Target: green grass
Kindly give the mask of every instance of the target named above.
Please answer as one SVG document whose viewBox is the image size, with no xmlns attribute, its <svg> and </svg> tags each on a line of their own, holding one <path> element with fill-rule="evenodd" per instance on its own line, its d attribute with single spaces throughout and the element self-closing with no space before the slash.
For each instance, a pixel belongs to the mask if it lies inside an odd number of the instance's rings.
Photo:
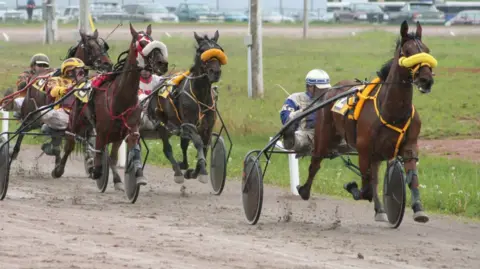
<svg viewBox="0 0 480 269">
<path fill-rule="evenodd" d="M 246 50 L 241 37 L 220 37 L 219 41 L 229 57 L 229 63 L 223 67 L 222 80 L 218 83 L 220 91 L 219 106 L 229 131 L 233 134 L 234 146 L 228 169 L 229 177 L 241 177 L 243 158 L 248 151 L 257 148 L 262 148 L 280 127 L 279 111 L 286 95 L 276 84 L 280 84 L 291 93 L 304 90 L 304 76 L 311 68 L 321 68 L 329 72 L 332 81 L 356 78 L 373 78 L 380 65 L 393 55 L 394 35 L 383 32 L 367 32 L 353 37 L 333 39 L 314 39 L 306 41 L 281 38 L 264 38 L 263 45 L 264 87 L 266 96 L 261 100 L 251 100 L 247 98 Z M 414 102 L 422 120 L 422 138 L 478 136 L 478 118 L 480 114 L 478 85 L 478 74 L 464 72 L 448 73 L 443 68 L 450 67 L 479 67 L 480 55 L 476 52 L 480 39 L 476 37 L 425 37 L 424 41 L 430 48 L 439 62 L 433 89 L 429 95 L 421 95 L 415 91 Z M 478 180 L 479 169 L 472 163 L 422 155 L 419 168 L 419 176 L 422 187 L 422 197 L 427 210 L 473 217 L 480 217 L 480 184 Z M 0 89 L 14 84 L 17 75 L 27 64 L 32 54 L 38 52 L 47 53 L 55 66 L 59 66 L 70 44 L 57 44 L 50 46 L 1 43 L 0 58 L 3 62 L 0 66 Z M 314 184 L 314 191 L 344 197 L 349 197 L 342 187 L 345 182 L 352 180 L 356 176 L 344 167 L 341 160 L 325 160 Z M 162 40 L 169 46 L 170 64 L 182 69 L 188 68 L 192 62 L 194 54 L 194 38 L 175 37 Z M 267 172 L 265 182 L 285 186 L 289 184 L 287 156 L 281 155 L 274 157 Z M 148 163 L 157 163 L 169 166 L 163 155 L 161 143 L 150 141 L 151 155 Z M 115 60 L 117 55 L 128 46 L 128 42 L 116 42 L 110 41 L 111 55 Z M 300 162 L 301 182 L 305 181 L 309 160 L 305 159 Z M 180 148 L 176 137 L 172 142 L 176 155 L 180 157 Z M 190 161 L 194 164 L 194 150 L 189 149 Z M 380 170 L 380 178 L 383 178 L 384 165 Z"/>
</svg>

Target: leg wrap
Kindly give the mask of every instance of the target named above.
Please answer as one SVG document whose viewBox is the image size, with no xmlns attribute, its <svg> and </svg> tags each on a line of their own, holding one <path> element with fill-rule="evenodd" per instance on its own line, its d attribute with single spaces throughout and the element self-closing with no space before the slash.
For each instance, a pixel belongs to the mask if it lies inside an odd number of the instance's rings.
<svg viewBox="0 0 480 269">
<path fill-rule="evenodd" d="M 408 170 L 407 173 L 406 182 L 409 187 L 411 191 L 411 193 L 412 205 L 413 205 L 418 202 L 420 202 L 420 195 L 418 187 L 418 178 L 417 171 L 416 169 L 414 170 Z"/>
</svg>

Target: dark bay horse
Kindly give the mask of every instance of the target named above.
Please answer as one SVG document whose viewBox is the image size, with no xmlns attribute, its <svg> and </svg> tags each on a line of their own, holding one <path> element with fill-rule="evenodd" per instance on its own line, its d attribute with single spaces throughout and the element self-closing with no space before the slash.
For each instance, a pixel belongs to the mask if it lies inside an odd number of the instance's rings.
<svg viewBox="0 0 480 269">
<path fill-rule="evenodd" d="M 171 95 L 166 98 L 160 97 L 152 98 L 148 105 L 147 114 L 155 121 L 160 121 L 161 125 L 157 129 L 163 143 L 163 152 L 171 163 L 174 171 L 174 181 L 180 184 L 184 182 L 184 178 L 198 178 L 201 183 L 208 183 L 208 174 L 206 168 L 206 157 L 216 119 L 216 99 L 211 84 L 219 81 L 221 76 L 221 66 L 227 64 L 227 58 L 222 47 L 218 43 L 219 34 L 218 29 L 212 38 L 199 36 L 195 31 L 194 34 L 197 44 L 193 67 L 183 74 L 184 78 L 174 88 Z M 174 134 L 180 136 L 183 156 L 183 162 L 179 163 L 175 160 L 169 138 Z M 195 170 L 191 169 L 187 170 L 184 176 L 181 170 L 188 169 L 187 151 L 190 139 L 192 140 L 197 151 L 197 164 Z"/>
<path fill-rule="evenodd" d="M 118 156 L 118 150 L 123 140 L 126 139 L 129 153 L 133 153 L 135 163 L 137 184 L 142 185 L 146 184 L 140 160 L 139 133 L 139 126 L 141 109 L 138 104 L 138 90 L 140 78 L 140 71 L 144 68 L 161 76 L 168 71 L 168 54 L 166 46 L 161 42 L 151 39 L 151 24 L 147 27 L 146 32 L 137 32 L 130 23 L 132 39 L 129 49 L 119 56 L 127 54 L 125 59 L 119 61 L 114 68 L 113 74 L 103 75 L 104 80 L 93 88 L 92 95 L 87 103 L 83 103 L 79 99 L 75 100 L 70 117 L 68 131 L 80 135 L 90 132 L 96 132 L 96 148 L 100 153 L 95 153 L 94 166 L 90 171 L 92 179 L 98 179 L 102 175 L 101 152 L 105 146 L 112 143 L 110 154 L 110 165 L 114 174 L 115 189 L 122 183 L 116 167 Z M 62 159 L 52 172 L 53 177 L 59 177 L 63 175 L 67 158 L 75 147 L 75 139 L 71 136 L 67 136 Z"/>
<path fill-rule="evenodd" d="M 111 70 L 113 66 L 112 62 L 108 54 L 108 44 L 103 40 L 100 41 L 97 30 L 94 31 L 93 35 L 89 35 L 80 30 L 81 39 L 77 45 L 69 49 L 66 58 L 76 57 L 82 60 L 89 69 L 102 72 Z M 34 111 L 38 108 L 53 102 L 52 98 L 49 98 L 44 88 L 47 79 L 39 79 L 26 89 L 25 98 L 20 109 L 20 119 L 24 120 L 29 113 Z M 38 129 L 43 125 L 41 121 L 31 122 L 31 126 L 26 131 Z M 17 141 L 19 141 L 18 145 L 20 145 L 25 135 L 20 134 Z M 47 73 L 33 75 L 30 81 L 40 76 L 46 75 Z M 60 75 L 60 70 L 57 70 L 50 75 L 55 76 Z M 7 92 L 6 95 L 7 95 L 14 92 Z M 12 156 L 14 159 L 16 156 Z"/>
<path fill-rule="evenodd" d="M 314 178 L 320 167 L 321 162 L 333 149 L 337 148 L 343 137 L 349 145 L 357 150 L 359 158 L 359 166 L 362 177 L 362 186 L 359 191 L 356 183 L 352 182 L 345 185 L 345 189 L 351 193 L 355 200 L 375 200 L 375 221 L 386 221 L 386 214 L 378 196 L 378 170 L 382 161 L 391 160 L 398 155 L 402 157 L 407 177 L 407 183 L 411 191 L 413 215 L 415 221 L 424 223 L 430 220 L 423 209 L 418 188 L 419 184 L 416 162 L 418 161 L 418 147 L 417 143 L 421 128 L 421 122 L 419 114 L 413 107 L 413 85 L 417 86 L 421 93 L 429 93 L 434 82 L 432 70 L 437 65 L 437 61 L 429 54 L 430 50 L 422 41 L 422 26 L 417 22 L 416 33 L 408 33 L 408 25 L 405 20 L 400 26 L 400 37 L 396 45 L 393 59 L 386 64 L 379 73 L 381 80 L 366 100 L 357 120 L 353 120 L 343 115 L 331 111 L 333 104 L 316 111 L 317 120 L 315 128 L 314 147 L 310 164 L 308 178 L 305 184 L 297 187 L 300 196 L 305 200 L 309 200 L 311 188 Z M 351 88 L 346 86 L 340 89 L 331 89 L 325 96 L 325 100 Z M 354 81 L 344 80 L 334 86 L 359 84 Z"/>
</svg>

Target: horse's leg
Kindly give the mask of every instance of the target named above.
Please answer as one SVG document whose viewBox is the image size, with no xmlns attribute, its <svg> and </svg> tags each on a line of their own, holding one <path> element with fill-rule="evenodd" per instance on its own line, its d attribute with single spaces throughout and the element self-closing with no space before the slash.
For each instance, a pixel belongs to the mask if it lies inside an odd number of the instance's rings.
<svg viewBox="0 0 480 269">
<path fill-rule="evenodd" d="M 174 181 L 179 184 L 182 184 L 184 181 L 184 176 L 181 170 L 181 166 L 180 165 L 175 159 L 173 155 L 173 152 L 171 144 L 169 142 L 169 138 L 167 133 L 166 132 L 161 135 L 163 144 L 163 150 L 164 154 L 170 162 L 172 164 L 172 168 L 174 171 Z"/>
<path fill-rule="evenodd" d="M 122 143 L 122 140 L 118 141 L 112 142 L 112 144 L 110 152 L 109 165 L 113 173 L 113 177 L 114 187 L 115 190 L 124 191 L 124 187 L 119 174 L 117 166 L 118 158 L 118 152 L 120 147 Z"/>
<path fill-rule="evenodd" d="M 191 139 L 181 137 L 180 140 L 182 141 L 180 141 L 182 152 L 183 158 L 182 162 L 179 163 L 180 169 L 185 170 L 187 170 L 189 167 L 188 161 L 188 157 L 187 153 L 190 140 Z"/>
<path fill-rule="evenodd" d="M 358 185 L 355 181 L 345 184 L 344 187 L 348 192 L 352 194 L 354 200 L 368 200 L 371 202 L 373 198 L 373 193 L 371 181 L 372 177 L 372 172 L 371 168 L 372 166 L 369 153 L 368 146 L 367 149 L 358 148 L 359 169 L 361 174 L 362 182 L 362 186 L 361 190 L 358 189 Z"/>
<path fill-rule="evenodd" d="M 414 221 L 424 223 L 428 222 L 429 218 L 424 211 L 423 208 L 420 197 L 419 186 L 418 173 L 416 163 L 418 160 L 418 146 L 415 142 L 415 144 L 407 144 L 403 149 L 402 155 L 404 162 L 404 168 L 406 172 L 406 182 L 409 187 L 411 191 L 411 206 L 414 213 L 413 217 Z"/>
<path fill-rule="evenodd" d="M 204 145 L 201 136 L 198 134 L 197 129 L 194 125 L 190 124 L 182 124 L 181 126 L 183 135 L 190 138 L 194 144 L 197 151 L 197 163 L 195 171 L 192 172 L 191 178 L 198 178 L 199 181 L 203 183 L 208 183 L 208 174 L 206 170 L 206 161 L 204 153 Z"/>
<path fill-rule="evenodd" d="M 378 175 L 379 167 L 381 162 L 377 161 L 373 162 L 372 161 L 370 168 L 372 181 L 373 195 L 375 214 L 375 221 L 384 222 L 388 221 L 386 213 L 381 202 L 379 198 L 378 191 Z"/>
<path fill-rule="evenodd" d="M 64 169 L 69 156 L 74 149 L 75 147 L 75 142 L 74 137 L 70 136 L 66 136 L 65 139 L 64 154 L 60 161 L 60 163 L 56 165 L 56 166 L 52 172 L 52 177 L 57 178 L 61 177 L 64 173 Z"/>
<path fill-rule="evenodd" d="M 141 158 L 141 152 L 139 126 L 134 126 L 130 131 L 130 132 L 126 140 L 127 144 L 127 148 L 129 155 L 133 153 L 133 161 L 134 169 L 136 169 L 135 176 L 137 181 L 137 185 L 143 185 L 143 186 L 147 184 L 146 179 L 143 174 L 143 168 Z"/>
</svg>

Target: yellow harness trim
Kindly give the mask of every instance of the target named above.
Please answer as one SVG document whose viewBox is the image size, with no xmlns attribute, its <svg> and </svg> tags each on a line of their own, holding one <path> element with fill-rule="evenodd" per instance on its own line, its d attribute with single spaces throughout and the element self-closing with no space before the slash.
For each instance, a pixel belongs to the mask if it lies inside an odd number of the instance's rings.
<svg viewBox="0 0 480 269">
<path fill-rule="evenodd" d="M 201 60 L 205 62 L 213 58 L 215 58 L 219 60 L 222 65 L 226 65 L 228 60 L 226 55 L 222 50 L 218 49 L 209 49 L 201 54 Z"/>
<path fill-rule="evenodd" d="M 184 78 L 190 74 L 190 72 L 189 70 L 182 73 L 178 73 L 171 79 L 166 83 L 167 86 L 162 90 L 158 91 L 158 95 L 164 98 L 168 98 L 167 97 L 171 92 L 173 90 L 173 86 L 178 86 Z"/>
<path fill-rule="evenodd" d="M 410 68 L 417 65 L 425 66 L 425 65 L 430 67 L 433 68 L 437 67 L 438 63 L 436 59 L 434 57 L 427 53 L 420 53 L 407 57 L 400 57 L 398 62 L 400 66 L 408 68 Z"/>
<path fill-rule="evenodd" d="M 399 133 L 399 135 L 395 148 L 393 159 L 397 156 L 399 149 L 404 137 L 406 132 L 408 129 L 415 114 L 415 108 L 413 104 L 412 105 L 412 112 L 411 116 L 405 124 L 403 128 L 402 129 L 392 125 L 385 121 L 382 117 L 378 108 L 377 101 L 377 97 L 381 89 L 381 87 L 380 87 L 374 97 L 368 98 L 373 100 L 376 113 L 382 123 L 383 124 L 389 128 Z"/>
<path fill-rule="evenodd" d="M 364 105 L 366 100 L 368 99 L 373 101 L 376 114 L 382 123 L 382 124 L 391 129 L 399 133 L 399 136 L 396 144 L 393 159 L 397 156 L 401 144 L 415 114 L 415 109 L 412 104 L 412 114 L 406 123 L 403 128 L 399 128 L 390 124 L 383 119 L 378 108 L 377 101 L 378 94 L 380 93 L 383 84 L 376 84 L 380 82 L 380 78 L 376 78 L 371 81 L 372 84 L 367 85 L 361 92 L 359 92 L 354 96 L 349 97 L 348 99 L 344 98 L 337 101 L 331 110 L 334 112 L 339 113 L 343 115 L 349 110 L 354 109 L 353 115 L 349 114 L 348 118 L 356 121 L 359 117 Z M 368 95 L 375 89 L 377 85 L 381 85 L 378 90 L 373 97 Z M 355 97 L 357 96 L 359 99 L 355 105 Z M 338 103 L 337 108 L 335 105 Z"/>
<path fill-rule="evenodd" d="M 90 88 L 83 90 L 78 90 L 74 92 L 74 96 L 82 102 L 85 103 L 87 103 L 89 99 L 91 92 L 91 86 Z M 87 82 L 82 82 L 74 87 L 74 89 L 80 89 L 84 87 L 86 83 Z M 88 80 L 91 81 L 96 77 L 93 77 Z"/>
</svg>

